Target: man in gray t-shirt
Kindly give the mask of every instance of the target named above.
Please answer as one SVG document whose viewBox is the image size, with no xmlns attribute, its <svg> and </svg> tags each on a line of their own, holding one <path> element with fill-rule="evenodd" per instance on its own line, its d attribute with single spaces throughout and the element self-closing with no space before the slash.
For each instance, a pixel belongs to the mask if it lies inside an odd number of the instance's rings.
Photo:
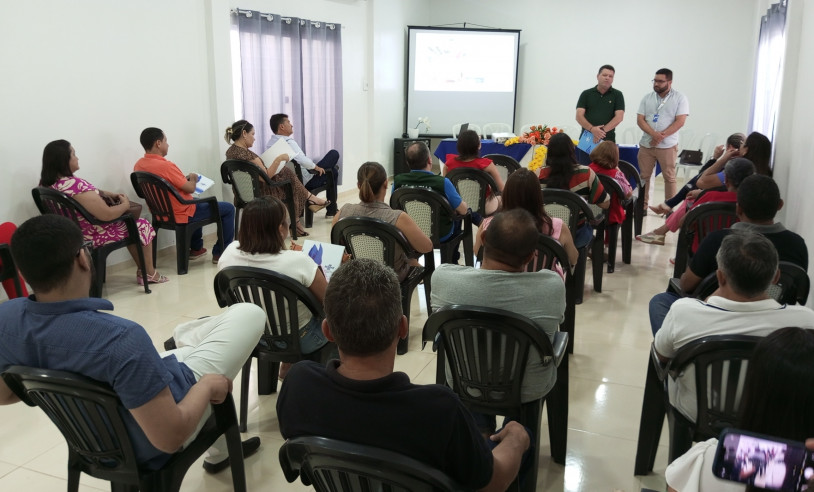
<svg viewBox="0 0 814 492">
<path fill-rule="evenodd" d="M 495 215 L 482 237 L 484 248 L 484 259 L 480 269 L 444 263 L 436 269 L 432 277 L 431 303 L 434 309 L 453 304 L 466 304 L 507 310 L 529 318 L 552 340 L 563 318 L 565 307 L 565 288 L 562 278 L 554 271 L 525 272 L 525 268 L 535 253 L 539 233 L 531 215 L 521 208 Z M 556 368 L 553 364 L 543 365 L 536 350 L 530 354 L 522 390 L 522 402 L 532 401 L 546 394 L 553 386 L 556 380 Z M 451 377 L 448 371 L 448 380 L 451 385 Z"/>
</svg>

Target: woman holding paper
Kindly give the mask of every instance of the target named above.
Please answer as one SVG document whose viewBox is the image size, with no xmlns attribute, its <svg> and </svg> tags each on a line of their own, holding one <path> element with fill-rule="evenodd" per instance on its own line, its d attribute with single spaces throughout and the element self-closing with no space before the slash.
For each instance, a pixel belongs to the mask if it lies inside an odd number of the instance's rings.
<svg viewBox="0 0 814 492">
<path fill-rule="evenodd" d="M 317 263 L 312 260 L 304 251 L 293 249 L 289 239 L 290 221 L 286 207 L 279 198 L 264 196 L 253 200 L 244 208 L 237 239 L 228 245 L 219 259 L 218 270 L 231 266 L 251 267 L 265 269 L 287 276 L 300 283 L 310 291 L 319 302 L 323 303 L 327 282 L 326 277 Z M 322 318 L 312 317 L 310 310 L 303 303 L 298 303 L 300 346 L 302 354 L 308 354 L 318 351 L 328 343 L 321 330 Z M 283 378 L 290 364 L 281 364 L 279 376 Z"/>
<path fill-rule="evenodd" d="M 55 140 L 45 146 L 43 153 L 40 186 L 50 187 L 72 198 L 97 219 L 106 221 L 115 219 L 131 211 L 131 205 L 127 196 L 98 189 L 88 182 L 73 175 L 79 168 L 78 159 L 71 144 L 65 140 Z M 80 216 L 79 221 L 85 240 L 92 241 L 94 249 L 121 240 L 128 236 L 126 225 L 122 222 L 100 225 L 92 225 Z M 163 283 L 170 280 L 155 270 L 153 262 L 151 241 L 156 237 L 156 233 L 148 220 L 135 217 L 147 272 L 148 283 Z M 137 266 L 139 262 L 137 246 L 132 244 L 126 247 Z M 141 271 L 137 270 L 137 283 L 142 286 L 144 281 Z M 133 209 L 140 211 L 140 206 Z"/>
<path fill-rule="evenodd" d="M 312 194 L 299 180 L 291 169 L 285 167 L 284 163 L 289 160 L 289 156 L 285 154 L 278 156 L 268 168 L 261 158 L 249 149 L 255 141 L 255 131 L 253 125 L 245 120 L 239 120 L 225 130 L 225 141 L 232 144 L 226 152 L 226 158 L 246 161 L 255 164 L 265 172 L 272 181 L 289 181 L 293 187 L 295 211 L 297 218 L 297 235 L 308 236 L 300 223 L 299 218 L 302 214 L 303 206 L 307 203 L 311 211 L 316 212 L 326 207 L 329 202 Z M 264 193 L 284 201 L 285 195 L 282 187 L 272 187 Z"/>
</svg>

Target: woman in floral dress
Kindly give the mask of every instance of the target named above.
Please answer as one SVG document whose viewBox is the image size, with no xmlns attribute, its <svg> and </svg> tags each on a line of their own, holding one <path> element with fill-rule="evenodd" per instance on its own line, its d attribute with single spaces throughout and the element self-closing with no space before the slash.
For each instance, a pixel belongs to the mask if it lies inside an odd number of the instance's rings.
<svg viewBox="0 0 814 492">
<path fill-rule="evenodd" d="M 48 143 L 44 149 L 40 185 L 52 188 L 73 198 L 97 219 L 106 221 L 115 219 L 131 210 L 128 196 L 99 190 L 90 183 L 73 175 L 79 168 L 78 159 L 71 144 L 65 140 L 58 140 Z M 124 239 L 129 235 L 124 222 L 99 225 L 93 225 L 80 216 L 79 221 L 85 240 L 92 241 L 94 248 Z M 149 283 L 163 283 L 170 280 L 155 270 L 153 263 L 151 242 L 157 236 L 151 225 L 146 219 L 136 218 L 137 225 Z M 139 264 L 137 245 L 130 244 L 127 248 L 137 265 Z M 137 270 L 137 283 L 143 286 L 143 278 L 140 270 Z M 115 205 L 109 205 L 105 198 Z"/>
</svg>

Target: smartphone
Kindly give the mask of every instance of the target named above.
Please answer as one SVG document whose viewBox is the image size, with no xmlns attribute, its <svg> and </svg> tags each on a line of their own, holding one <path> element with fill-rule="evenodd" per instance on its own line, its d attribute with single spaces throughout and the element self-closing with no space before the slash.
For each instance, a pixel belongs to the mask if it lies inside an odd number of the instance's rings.
<svg viewBox="0 0 814 492">
<path fill-rule="evenodd" d="M 793 492 L 809 490 L 814 491 L 814 487 L 809 488 L 807 484 L 814 476 L 814 452 L 807 450 L 803 442 L 797 442 L 730 428 L 723 431 L 719 439 L 713 464 L 713 474 L 718 478 L 750 485 L 760 489 Z"/>
</svg>

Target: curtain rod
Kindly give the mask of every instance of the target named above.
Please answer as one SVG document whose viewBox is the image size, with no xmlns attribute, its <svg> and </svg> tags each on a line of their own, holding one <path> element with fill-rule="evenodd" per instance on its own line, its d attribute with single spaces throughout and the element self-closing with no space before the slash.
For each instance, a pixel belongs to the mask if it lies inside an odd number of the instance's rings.
<svg viewBox="0 0 814 492">
<path fill-rule="evenodd" d="M 308 21 L 304 19 L 300 19 L 300 25 L 304 25 L 306 21 L 316 28 L 320 28 L 323 23 L 324 23 L 326 27 L 332 30 L 336 29 L 336 25 L 332 23 L 326 23 L 318 21 Z M 248 18 L 252 17 L 253 11 L 249 10 L 231 9 L 230 13 L 234 15 L 244 15 Z M 274 21 L 274 15 L 267 13 L 259 13 L 260 17 L 265 18 L 269 21 Z M 289 24 L 291 23 L 292 19 L 291 17 L 285 17 L 279 16 L 280 20 Z"/>
</svg>

